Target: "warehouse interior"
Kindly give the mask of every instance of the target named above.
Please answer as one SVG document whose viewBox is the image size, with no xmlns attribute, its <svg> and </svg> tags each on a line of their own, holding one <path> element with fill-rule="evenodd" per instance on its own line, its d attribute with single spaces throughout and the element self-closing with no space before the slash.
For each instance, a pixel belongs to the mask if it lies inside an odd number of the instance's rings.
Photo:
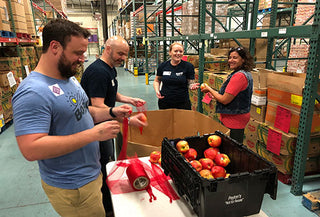
<svg viewBox="0 0 320 217">
<path fill-rule="evenodd" d="M 114 35 L 120 35 L 127 40 L 130 49 L 127 60 L 118 69 L 119 92 L 124 95 L 142 98 L 147 102 L 148 111 L 159 111 L 156 95 L 152 85 L 160 63 L 170 58 L 168 54 L 169 45 L 174 42 L 183 43 L 185 60 L 193 64 L 195 71 L 195 82 L 206 83 L 218 91 L 231 72 L 228 68 L 228 52 L 231 47 L 246 47 L 254 57 L 255 67 L 251 73 L 253 78 L 253 93 L 251 101 L 250 120 L 245 129 L 244 147 L 274 165 L 277 170 L 277 197 L 274 201 L 268 193 L 264 194 L 260 213 L 252 216 L 272 216 L 276 217 L 289 216 L 320 216 L 319 195 L 320 173 L 320 131 L 318 83 L 319 73 L 319 60 L 320 1 L 312 0 L 252 0 L 232 1 L 178 0 L 174 1 L 120 0 L 91 1 L 87 0 L 0 0 L 1 32 L 0 63 L 0 163 L 4 166 L 0 175 L 1 186 L 0 215 L 5 217 L 26 216 L 38 217 L 43 216 L 59 216 L 52 207 L 42 188 L 37 162 L 29 162 L 22 156 L 15 138 L 11 99 L 19 84 L 35 67 L 41 54 L 41 32 L 46 23 L 54 18 L 61 18 L 70 20 L 89 30 L 91 34 L 84 63 L 79 69 L 76 77 L 80 82 L 83 71 L 102 54 L 105 40 Z M 189 91 L 192 111 L 201 113 L 215 122 L 220 123 L 219 114 L 215 112 L 216 101 L 202 102 L 204 94 L 200 91 Z M 197 216 L 190 205 L 182 196 L 181 201 L 191 210 L 192 216 Z M 26 15 L 23 23 L 15 17 L 19 13 Z"/>
</svg>

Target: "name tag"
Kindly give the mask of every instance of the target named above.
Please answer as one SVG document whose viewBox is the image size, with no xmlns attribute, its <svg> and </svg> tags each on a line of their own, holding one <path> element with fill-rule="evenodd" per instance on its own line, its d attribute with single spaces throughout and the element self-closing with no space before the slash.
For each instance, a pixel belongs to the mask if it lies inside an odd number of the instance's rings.
<svg viewBox="0 0 320 217">
<path fill-rule="evenodd" d="M 178 72 L 180 73 L 176 73 L 176 76 L 182 76 L 183 74 L 183 72 Z"/>
<path fill-rule="evenodd" d="M 171 75 L 171 71 L 164 71 L 163 74 L 163 76 L 170 76 Z"/>
</svg>

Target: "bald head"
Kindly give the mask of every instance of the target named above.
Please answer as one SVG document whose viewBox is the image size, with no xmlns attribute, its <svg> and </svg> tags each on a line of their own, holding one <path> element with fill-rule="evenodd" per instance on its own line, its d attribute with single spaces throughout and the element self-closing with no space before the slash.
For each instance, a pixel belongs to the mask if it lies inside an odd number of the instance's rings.
<svg viewBox="0 0 320 217">
<path fill-rule="evenodd" d="M 128 46 L 128 43 L 127 42 L 123 37 L 119 36 L 114 36 L 110 37 L 107 41 L 106 40 L 105 47 L 110 46 L 112 47 L 117 46 Z"/>
<path fill-rule="evenodd" d="M 111 67 L 120 66 L 127 57 L 129 52 L 129 46 L 127 42 L 123 37 L 119 36 L 111 36 L 105 43 L 105 50 L 100 58 L 104 61 Z"/>
</svg>

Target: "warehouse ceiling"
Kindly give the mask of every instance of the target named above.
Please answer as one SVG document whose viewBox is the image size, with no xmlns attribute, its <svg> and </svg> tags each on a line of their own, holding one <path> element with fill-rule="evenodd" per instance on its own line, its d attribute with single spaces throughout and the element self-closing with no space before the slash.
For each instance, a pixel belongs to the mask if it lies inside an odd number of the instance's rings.
<svg viewBox="0 0 320 217">
<path fill-rule="evenodd" d="M 100 12 L 100 8 L 101 2 L 100 0 L 67 0 L 67 7 L 68 13 L 72 13 L 73 12 L 77 13 L 82 12 L 91 13 L 89 12 L 95 13 Z M 118 0 L 105 0 L 108 8 L 113 8 L 111 9 L 117 10 L 117 8 Z"/>
</svg>

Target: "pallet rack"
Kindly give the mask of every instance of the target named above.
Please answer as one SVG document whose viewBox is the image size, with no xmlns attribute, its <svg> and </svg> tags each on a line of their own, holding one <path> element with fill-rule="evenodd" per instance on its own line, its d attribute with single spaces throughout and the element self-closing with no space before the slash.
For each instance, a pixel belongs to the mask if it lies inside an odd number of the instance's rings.
<svg viewBox="0 0 320 217">
<path fill-rule="evenodd" d="M 192 44 L 192 40 L 198 42 L 199 66 L 199 82 L 203 83 L 204 58 L 204 54 L 206 47 L 213 47 L 216 40 L 225 39 L 234 39 L 237 43 L 237 39 L 250 39 L 250 52 L 254 55 L 255 40 L 258 38 L 264 38 L 268 40 L 266 60 L 266 68 L 271 69 L 275 69 L 278 58 L 276 54 L 279 50 L 279 46 L 274 49 L 274 40 L 280 40 L 280 46 L 288 46 L 288 50 L 285 61 L 289 59 L 288 56 L 290 49 L 291 40 L 298 38 L 309 38 L 310 50 L 308 60 L 308 64 L 300 118 L 299 129 L 297 141 L 292 179 L 291 193 L 295 195 L 301 195 L 305 177 L 304 175 L 307 156 L 308 146 L 310 138 L 311 125 L 315 99 L 319 100 L 317 89 L 319 81 L 319 72 L 320 68 L 319 63 L 320 59 L 316 54 L 320 52 L 320 2 L 317 0 L 316 3 L 301 3 L 296 0 L 289 3 L 285 3 L 281 2 L 281 4 L 292 4 L 290 25 L 285 27 L 276 27 L 276 21 L 278 9 L 278 0 L 272 0 L 272 6 L 270 10 L 270 28 L 266 29 L 256 29 L 258 20 L 258 1 L 247 0 L 242 2 L 232 2 L 233 4 L 237 4 L 242 11 L 241 14 L 244 20 L 239 25 L 242 31 L 231 31 L 225 26 L 225 32 L 214 32 L 215 23 L 220 22 L 215 15 L 215 8 L 216 4 L 230 4 L 230 2 L 199 0 L 199 17 L 199 35 L 184 35 L 167 37 L 159 36 L 148 38 L 145 33 L 146 43 L 157 42 L 162 42 L 165 60 L 167 51 L 166 46 L 167 42 L 176 41 Z M 314 21 L 312 25 L 293 26 L 293 17 L 298 4 L 315 4 L 315 8 Z M 208 34 L 205 33 L 205 14 L 211 15 L 213 21 L 212 26 L 212 33 Z M 199 89 L 198 94 L 198 110 L 202 113 L 202 94 Z M 167 11 L 166 2 L 162 1 L 163 11 Z M 166 26 L 166 13 L 163 13 L 163 25 Z M 205 6 L 212 4 L 212 11 L 208 11 Z M 174 2 L 172 1 L 171 8 L 174 8 Z M 165 27 L 162 34 L 166 35 Z M 146 46 L 146 55 L 148 52 L 148 47 Z"/>
</svg>

